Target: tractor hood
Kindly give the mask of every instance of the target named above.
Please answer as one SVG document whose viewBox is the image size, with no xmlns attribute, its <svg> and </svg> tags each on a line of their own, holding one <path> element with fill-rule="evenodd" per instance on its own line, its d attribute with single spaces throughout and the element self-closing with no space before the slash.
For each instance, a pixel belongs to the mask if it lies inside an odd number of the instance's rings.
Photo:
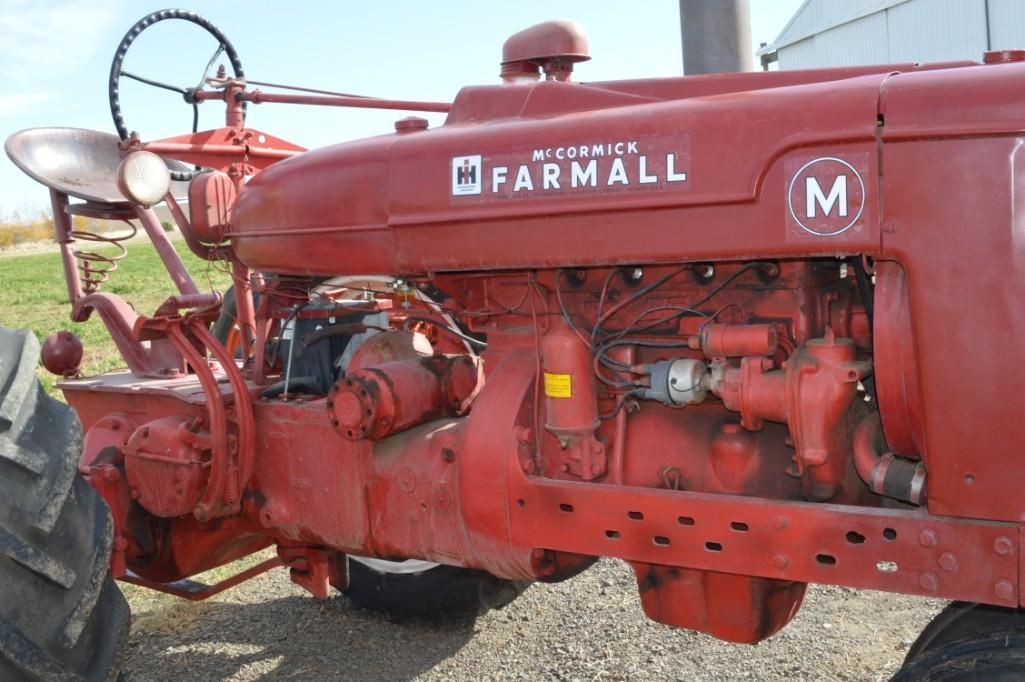
<svg viewBox="0 0 1025 682">
<path fill-rule="evenodd" d="M 234 210 L 232 236 L 235 252 L 252 268 L 293 274 L 413 274 L 430 272 L 551 267 L 600 262 L 663 262 L 775 252 L 788 240 L 786 186 L 802 162 L 814 157 L 842 157 L 862 182 L 863 227 L 832 238 L 847 240 L 853 251 L 879 245 L 874 202 L 863 200 L 876 192 L 880 111 L 886 92 L 896 111 L 899 92 L 938 93 L 962 90 L 966 81 L 1004 94 L 1013 91 L 1025 65 L 980 66 L 967 63 L 918 67 L 911 65 L 787 72 L 768 72 L 582 84 L 554 81 L 463 88 L 443 126 L 430 130 L 417 118 L 400 121 L 394 134 L 317 149 L 278 163 L 258 175 L 241 192 Z M 924 107 L 915 117 L 935 116 Z"/>
</svg>

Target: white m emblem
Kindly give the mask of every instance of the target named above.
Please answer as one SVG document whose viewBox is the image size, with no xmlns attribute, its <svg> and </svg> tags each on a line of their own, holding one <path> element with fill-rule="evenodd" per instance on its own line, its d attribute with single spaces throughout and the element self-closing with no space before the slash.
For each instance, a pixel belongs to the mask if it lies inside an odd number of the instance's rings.
<svg viewBox="0 0 1025 682">
<path fill-rule="evenodd" d="M 805 233 L 821 237 L 837 236 L 856 226 L 862 218 L 866 205 L 866 187 L 860 171 L 848 160 L 833 155 L 810 159 L 794 171 L 789 171 L 797 162 L 787 166 L 787 213 L 792 225 Z M 863 168 L 867 168 L 867 154 L 854 155 Z"/>
<path fill-rule="evenodd" d="M 838 211 L 838 217 L 847 217 L 848 213 L 847 188 L 847 175 L 838 175 L 831 186 L 828 196 L 824 194 L 817 178 L 810 176 L 806 177 L 806 218 L 811 219 L 816 218 L 816 204 L 820 207 L 825 216 L 829 216 L 835 204 L 839 203 Z"/>
</svg>

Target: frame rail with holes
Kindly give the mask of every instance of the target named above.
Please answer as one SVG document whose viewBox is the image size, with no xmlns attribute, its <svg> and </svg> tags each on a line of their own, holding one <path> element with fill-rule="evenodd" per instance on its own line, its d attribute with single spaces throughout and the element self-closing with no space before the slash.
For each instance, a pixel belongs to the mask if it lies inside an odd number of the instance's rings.
<svg viewBox="0 0 1025 682">
<path fill-rule="evenodd" d="M 759 498 L 580 483 L 533 478 L 513 485 L 512 530 L 514 543 L 590 555 L 609 556 L 637 562 L 798 581 L 841 585 L 1010 606 L 1019 605 L 1019 525 L 937 516 L 920 511 L 768 500 Z"/>
</svg>

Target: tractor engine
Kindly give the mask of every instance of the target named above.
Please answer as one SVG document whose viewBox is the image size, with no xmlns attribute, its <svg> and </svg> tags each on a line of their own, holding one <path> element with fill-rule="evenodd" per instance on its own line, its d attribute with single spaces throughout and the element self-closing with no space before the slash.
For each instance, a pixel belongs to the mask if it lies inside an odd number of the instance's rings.
<svg viewBox="0 0 1025 682">
<path fill-rule="evenodd" d="M 573 484 L 854 505 L 879 505 L 881 497 L 921 504 L 923 481 L 882 472 L 879 480 L 858 478 L 855 432 L 875 420 L 877 396 L 872 371 L 872 277 L 862 259 L 815 258 L 456 274 L 403 278 L 276 276 L 264 281 L 257 315 L 276 328 L 267 344 L 272 369 L 253 406 L 258 429 L 252 493 L 228 492 L 242 518 L 202 505 L 213 474 L 208 422 L 201 413 L 139 418 L 106 415 L 90 429 L 86 447 L 95 451 L 122 419 L 124 478 L 107 485 L 126 501 L 124 525 L 136 529 L 126 540 L 124 559 L 140 576 L 165 581 L 200 568 L 178 563 L 196 555 L 175 547 L 229 531 L 236 540 L 218 562 L 275 539 L 299 582 L 322 595 L 332 579 L 330 552 L 311 555 L 322 560 L 319 579 L 310 575 L 310 548 L 328 547 L 396 559 L 412 557 L 479 568 L 507 578 L 559 580 L 586 568 L 588 554 L 535 548 L 506 538 L 512 527 L 493 500 L 529 478 Z M 739 641 L 754 641 L 774 632 L 792 616 L 805 590 L 802 582 L 674 569 L 635 562 L 646 609 L 653 618 Z M 744 594 L 754 620 L 737 623 L 704 604 L 713 594 Z M 637 542 L 630 527 L 645 522 L 644 509 L 625 509 L 622 520 L 597 529 L 606 543 Z M 672 527 L 644 539 L 655 549 L 669 546 L 697 520 L 683 511 L 673 516 Z M 289 459 L 268 455 L 285 442 L 309 444 Z M 579 510 L 575 502 L 549 502 L 568 523 Z M 731 537 L 703 540 L 703 552 L 723 552 Z M 728 525 L 729 536 L 749 533 L 751 521 L 739 518 Z M 890 471 L 905 465 L 922 475 L 920 462 L 891 456 Z M 879 454 L 866 446 L 870 476 L 880 468 Z M 513 497 L 514 511 L 537 503 Z M 203 524 L 226 515 L 214 534 Z M 653 581 L 668 585 L 663 591 L 643 589 Z M 462 526 L 480 528 L 478 536 L 463 534 Z"/>
<path fill-rule="evenodd" d="M 526 346 L 541 369 L 536 419 L 527 428 L 537 446 L 523 452 L 519 462 L 527 473 L 578 481 L 604 480 L 626 485 L 819 501 L 856 503 L 864 490 L 852 465 L 851 433 L 872 400 L 862 381 L 869 383 L 871 334 L 865 310 L 852 267 L 835 260 L 698 263 L 681 266 L 559 270 L 552 273 L 438 278 L 431 289 L 445 294 L 442 305 L 488 346 L 482 353 L 485 368 L 498 367 L 504 357 Z"/>
</svg>

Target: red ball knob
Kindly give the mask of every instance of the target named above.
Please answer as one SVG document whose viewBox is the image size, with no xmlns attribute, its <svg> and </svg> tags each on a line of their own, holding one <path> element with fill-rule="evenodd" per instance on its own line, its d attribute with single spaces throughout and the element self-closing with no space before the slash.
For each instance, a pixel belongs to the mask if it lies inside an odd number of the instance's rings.
<svg viewBox="0 0 1025 682">
<path fill-rule="evenodd" d="M 77 376 L 83 355 L 83 344 L 78 336 L 68 331 L 58 331 L 50 334 L 46 339 L 42 347 L 41 356 L 44 367 L 53 374 L 64 377 Z"/>
</svg>

